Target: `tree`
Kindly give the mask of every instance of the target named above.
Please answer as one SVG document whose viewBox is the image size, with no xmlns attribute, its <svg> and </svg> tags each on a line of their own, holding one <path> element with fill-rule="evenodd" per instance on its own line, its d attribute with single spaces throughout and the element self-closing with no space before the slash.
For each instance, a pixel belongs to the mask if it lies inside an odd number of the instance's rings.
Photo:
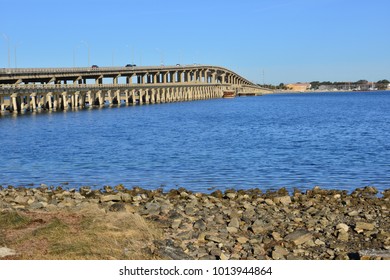
<svg viewBox="0 0 390 280">
<path fill-rule="evenodd" d="M 384 79 L 385 80 L 381 80 L 376 83 L 376 86 L 378 90 L 383 90 L 387 88 L 390 82 L 388 80 Z"/>
</svg>

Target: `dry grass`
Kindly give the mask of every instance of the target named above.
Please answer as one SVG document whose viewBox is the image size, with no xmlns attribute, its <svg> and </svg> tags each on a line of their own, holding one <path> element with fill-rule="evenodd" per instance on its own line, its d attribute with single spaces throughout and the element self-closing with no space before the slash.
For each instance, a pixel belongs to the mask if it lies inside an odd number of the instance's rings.
<svg viewBox="0 0 390 280">
<path fill-rule="evenodd" d="M 105 213 L 100 211 L 77 213 L 63 211 L 59 212 L 28 212 L 24 213 L 16 212 L 0 212 L 0 245 L 16 250 L 17 255 L 5 257 L 9 259 L 36 259 L 41 260 L 46 259 L 55 260 L 59 259 L 72 260 L 82 260 L 93 259 L 97 260 L 112 259 L 156 259 L 154 255 L 143 249 L 162 236 L 162 232 L 156 227 L 137 214 L 128 212 L 111 212 Z"/>
</svg>

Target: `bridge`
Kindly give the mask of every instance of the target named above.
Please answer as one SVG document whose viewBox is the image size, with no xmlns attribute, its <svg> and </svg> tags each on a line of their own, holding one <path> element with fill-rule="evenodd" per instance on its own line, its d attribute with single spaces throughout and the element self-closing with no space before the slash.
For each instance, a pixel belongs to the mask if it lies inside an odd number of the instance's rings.
<svg viewBox="0 0 390 280">
<path fill-rule="evenodd" d="M 79 68 L 0 68 L 0 114 L 7 111 L 16 113 L 28 111 L 53 110 L 66 110 L 72 108 L 83 108 L 97 106 L 114 105 L 119 106 L 123 103 L 127 105 L 136 105 L 218 98 L 222 98 L 225 92 L 234 93 L 238 95 L 260 95 L 270 90 L 262 88 L 228 69 L 222 67 L 205 65 L 146 66 L 138 67 L 134 65 L 128 65 L 124 67 L 100 67 L 96 66 Z"/>
</svg>

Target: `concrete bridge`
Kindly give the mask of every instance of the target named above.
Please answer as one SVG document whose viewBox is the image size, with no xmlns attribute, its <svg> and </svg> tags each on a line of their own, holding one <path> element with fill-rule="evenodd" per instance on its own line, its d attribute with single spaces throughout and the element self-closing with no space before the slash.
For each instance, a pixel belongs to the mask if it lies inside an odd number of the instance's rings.
<svg viewBox="0 0 390 280">
<path fill-rule="evenodd" d="M 118 106 L 124 103 L 128 105 L 136 105 L 205 99 L 223 97 L 224 92 L 234 92 L 238 95 L 260 95 L 269 91 L 256 85 L 235 73 L 223 67 L 203 65 L 189 65 L 137 67 L 132 65 L 125 67 L 100 67 L 95 66 L 84 68 L 36 68 L 0 69 L 0 114 L 8 111 L 16 113 L 28 111 L 49 110 L 66 110 L 72 108 L 83 108 L 97 106 L 113 105 Z"/>
</svg>

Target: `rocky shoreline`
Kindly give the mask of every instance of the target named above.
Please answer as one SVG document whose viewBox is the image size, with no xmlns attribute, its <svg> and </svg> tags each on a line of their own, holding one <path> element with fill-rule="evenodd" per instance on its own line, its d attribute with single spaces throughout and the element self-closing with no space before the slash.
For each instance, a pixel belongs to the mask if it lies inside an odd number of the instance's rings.
<svg viewBox="0 0 390 280">
<path fill-rule="evenodd" d="M 390 259 L 390 188 L 379 194 L 373 186 L 357 189 L 350 193 L 339 190 L 325 190 L 318 187 L 302 192 L 296 189 L 292 194 L 284 190 L 262 192 L 258 189 L 246 190 L 238 190 L 216 191 L 210 194 L 192 192 L 184 189 L 180 189 L 164 192 L 160 189 L 154 190 L 147 190 L 139 188 L 127 189 L 121 185 L 95 190 L 88 187 L 68 190 L 43 185 L 39 188 L 10 187 L 0 187 L 0 212 L 9 211 L 36 211 L 53 212 L 57 211 L 91 209 L 109 212 L 131 211 L 157 224 L 164 231 L 164 238 L 145 245 L 142 249 L 163 259 L 201 259 L 242 260 L 246 259 L 287 260 L 301 259 L 314 260 L 343 259 Z"/>
</svg>

